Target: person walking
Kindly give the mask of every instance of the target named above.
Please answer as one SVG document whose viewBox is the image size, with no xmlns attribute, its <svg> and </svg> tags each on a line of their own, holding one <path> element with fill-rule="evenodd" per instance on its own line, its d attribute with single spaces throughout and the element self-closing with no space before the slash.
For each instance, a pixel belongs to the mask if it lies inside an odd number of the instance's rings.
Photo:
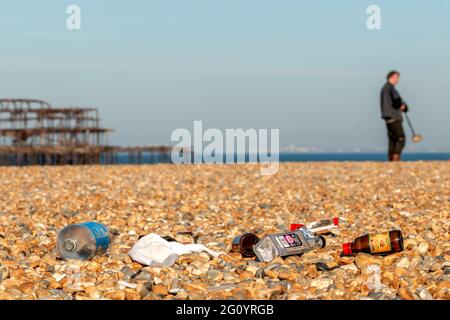
<svg viewBox="0 0 450 320">
<path fill-rule="evenodd" d="M 395 87 L 399 82 L 400 78 L 400 73 L 397 71 L 390 71 L 387 76 L 387 81 L 381 91 L 381 117 L 385 120 L 386 124 L 389 142 L 388 147 L 388 157 L 389 161 L 401 161 L 401 154 L 406 142 L 404 130 L 402 125 L 403 119 L 402 112 L 407 112 L 408 108 L 402 99 Z"/>
</svg>

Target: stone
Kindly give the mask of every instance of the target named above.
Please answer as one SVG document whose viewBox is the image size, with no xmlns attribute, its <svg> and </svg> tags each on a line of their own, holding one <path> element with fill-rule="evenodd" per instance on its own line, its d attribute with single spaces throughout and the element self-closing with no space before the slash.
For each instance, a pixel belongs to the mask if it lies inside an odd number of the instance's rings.
<svg viewBox="0 0 450 320">
<path fill-rule="evenodd" d="M 240 273 L 239 277 L 241 280 L 250 279 L 254 278 L 254 274 L 252 272 L 245 270 Z"/>
<path fill-rule="evenodd" d="M 125 289 L 125 300 L 141 300 L 141 295 L 136 291 L 129 289 Z"/>
<path fill-rule="evenodd" d="M 404 249 L 409 250 L 415 249 L 417 246 L 417 241 L 416 241 L 413 239 L 405 239 L 404 242 Z"/>
<path fill-rule="evenodd" d="M 284 272 L 280 272 L 278 275 L 278 277 L 280 280 L 284 280 L 293 281 L 297 278 L 297 274 L 295 272 L 285 271 Z"/>
<path fill-rule="evenodd" d="M 436 238 L 435 234 L 431 231 L 427 231 L 426 233 L 425 231 L 424 238 L 430 241 L 434 240 Z"/>
<path fill-rule="evenodd" d="M 408 270 L 406 268 L 400 267 L 396 267 L 395 270 L 395 275 L 398 277 L 408 276 L 409 274 Z"/>
<path fill-rule="evenodd" d="M 417 290 L 417 294 L 420 298 L 422 300 L 433 300 L 433 298 L 431 294 L 430 294 L 426 288 L 421 288 Z"/>
<path fill-rule="evenodd" d="M 444 275 L 450 275 L 450 266 L 445 266 L 444 269 Z"/>
<path fill-rule="evenodd" d="M 313 278 L 313 279 L 318 277 L 319 275 L 319 271 L 318 273 L 317 269 L 315 265 L 308 265 L 304 270 L 306 274 L 309 278 Z"/>
<path fill-rule="evenodd" d="M 368 266 L 376 264 L 376 265 L 380 265 L 383 263 L 382 262 L 381 258 L 364 253 L 358 253 L 358 254 L 355 258 L 355 265 L 360 269 L 362 273 L 365 273 Z"/>
<path fill-rule="evenodd" d="M 1 283 L 2 286 L 8 289 L 10 289 L 14 287 L 16 287 L 18 288 L 22 283 L 23 282 L 18 279 L 14 278 L 8 278 L 4 280 Z"/>
<path fill-rule="evenodd" d="M 339 258 L 338 263 L 340 265 L 344 265 L 353 264 L 355 259 L 353 258 L 355 257 L 344 256 Z"/>
<path fill-rule="evenodd" d="M 102 296 L 100 291 L 94 286 L 89 286 L 84 289 L 84 290 L 87 295 L 88 296 L 92 299 L 100 299 L 101 297 Z"/>
<path fill-rule="evenodd" d="M 330 262 L 326 262 L 328 263 L 323 262 L 319 262 L 315 263 L 315 265 L 318 271 L 321 271 L 326 272 L 331 271 L 339 266 L 338 265 L 336 262 L 332 261 Z"/>
<path fill-rule="evenodd" d="M 113 300 L 125 300 L 125 296 L 126 297 L 125 291 L 121 290 L 116 290 L 118 291 L 108 292 L 105 295 L 106 298 Z"/>
<path fill-rule="evenodd" d="M 157 284 L 152 287 L 152 293 L 159 296 L 163 297 L 168 295 L 168 291 L 166 287 L 165 286 L 161 284 Z"/>
<path fill-rule="evenodd" d="M 136 281 L 153 281 L 153 275 L 147 270 L 144 269 L 142 270 L 135 275 L 131 278 Z"/>
<path fill-rule="evenodd" d="M 397 263 L 396 266 L 399 268 L 403 268 L 408 269 L 410 265 L 410 262 L 408 258 L 406 257 L 401 258 Z"/>
<path fill-rule="evenodd" d="M 410 289 L 406 288 L 400 288 L 397 294 L 404 300 L 416 300 L 417 298 L 417 296 L 413 293 L 412 293 Z"/>
<path fill-rule="evenodd" d="M 428 243 L 423 242 L 419 244 L 417 248 L 418 251 L 421 255 L 425 255 L 428 251 L 429 247 Z"/>
<path fill-rule="evenodd" d="M 171 285 L 170 290 L 169 289 L 168 293 L 173 294 L 177 294 L 184 289 L 183 288 L 182 282 L 177 278 L 174 278 Z"/>
<path fill-rule="evenodd" d="M 322 289 L 326 289 L 331 285 L 333 284 L 333 280 L 331 279 L 325 278 L 321 278 L 323 279 L 313 279 L 310 284 L 312 288 L 313 287 L 314 287 L 320 290 Z"/>
<path fill-rule="evenodd" d="M 9 276 L 9 270 L 8 268 L 4 266 L 0 266 L 0 281 L 2 281 L 8 278 Z"/>
<path fill-rule="evenodd" d="M 138 286 L 137 285 L 136 283 L 132 283 L 124 281 L 118 281 L 118 283 L 117 283 L 120 289 L 129 288 L 134 289 Z"/>
<path fill-rule="evenodd" d="M 91 296 L 90 298 L 86 293 L 82 292 L 77 292 L 75 295 L 75 300 L 91 300 Z"/>
<path fill-rule="evenodd" d="M 206 298 L 206 293 L 201 291 L 191 291 L 193 292 L 189 292 L 189 299 L 192 300 L 205 300 Z"/>
<path fill-rule="evenodd" d="M 195 261 L 189 265 L 191 266 L 189 267 L 193 267 L 193 269 L 191 273 L 194 275 L 200 275 L 207 274 L 205 273 L 209 270 L 210 264 L 209 262 Z"/>
<path fill-rule="evenodd" d="M 374 264 L 367 267 L 367 271 L 371 274 L 367 277 L 366 282 L 367 288 L 372 292 L 380 292 L 383 288 L 383 286 L 381 280 L 381 270 L 379 265 Z"/>
<path fill-rule="evenodd" d="M 396 254 L 391 254 L 384 256 L 382 259 L 382 264 L 386 266 L 390 266 L 392 265 L 399 260 L 399 256 Z"/>
<path fill-rule="evenodd" d="M 24 293 L 27 293 L 33 291 L 34 287 L 34 283 L 32 282 L 26 282 L 24 283 L 19 286 L 19 290 Z"/>
<path fill-rule="evenodd" d="M 251 272 L 254 276 L 259 269 L 259 266 L 257 265 L 248 265 L 246 269 L 246 270 L 250 272 Z"/>
<path fill-rule="evenodd" d="M 260 268 L 256 271 L 255 276 L 258 279 L 263 279 L 265 275 L 266 275 L 264 269 L 262 268 Z"/>
<path fill-rule="evenodd" d="M 348 272 L 357 273 L 359 270 L 356 265 L 352 263 L 353 264 L 349 264 L 340 266 L 340 269 L 345 271 Z"/>
<path fill-rule="evenodd" d="M 230 291 L 232 297 L 237 300 L 249 300 L 254 298 L 254 296 L 249 289 L 240 288 L 236 288 Z"/>
<path fill-rule="evenodd" d="M 138 283 L 137 291 L 141 293 L 141 296 L 144 296 L 148 294 L 148 292 L 152 290 L 153 284 L 152 282 L 147 282 L 143 281 Z"/>
<path fill-rule="evenodd" d="M 434 272 L 440 270 L 442 267 L 442 263 L 441 263 L 437 261 L 436 261 L 431 264 L 433 265 L 431 265 L 429 270 L 432 272 Z"/>
<path fill-rule="evenodd" d="M 128 227 L 132 227 L 131 228 L 135 226 L 137 221 L 137 215 L 133 214 L 132 214 L 128 217 L 127 222 Z"/>
<path fill-rule="evenodd" d="M 209 270 L 206 275 L 209 281 L 221 281 L 223 278 L 223 273 L 217 270 Z"/>
<path fill-rule="evenodd" d="M 278 277 L 278 273 L 276 271 L 269 269 L 264 270 L 264 272 L 266 273 L 264 274 L 273 279 L 279 278 Z"/>
<path fill-rule="evenodd" d="M 183 290 L 182 290 L 176 294 L 176 299 L 183 300 L 187 299 L 190 296 Z"/>
<path fill-rule="evenodd" d="M 207 287 L 206 284 L 202 283 L 190 283 L 185 285 L 184 284 L 184 288 L 187 292 L 196 291 L 205 291 Z"/>
<path fill-rule="evenodd" d="M 234 281 L 237 277 L 236 273 L 232 272 L 234 273 L 228 272 L 224 272 L 223 275 L 223 281 L 230 282 L 230 281 Z"/>
<path fill-rule="evenodd" d="M 450 281 L 446 281 L 439 282 L 439 284 L 437 286 L 435 295 L 437 299 L 449 300 L 450 298 Z"/>
</svg>

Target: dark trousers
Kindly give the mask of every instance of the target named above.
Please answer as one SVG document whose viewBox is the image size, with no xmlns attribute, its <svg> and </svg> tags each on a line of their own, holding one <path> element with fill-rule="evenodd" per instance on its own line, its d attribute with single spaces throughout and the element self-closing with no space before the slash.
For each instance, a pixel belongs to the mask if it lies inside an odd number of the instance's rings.
<svg viewBox="0 0 450 320">
<path fill-rule="evenodd" d="M 405 134 L 403 129 L 402 122 L 397 120 L 393 121 L 391 120 L 387 120 L 386 122 L 389 141 L 389 157 L 393 154 L 398 154 L 400 155 L 405 145 L 406 140 L 405 138 Z"/>
</svg>

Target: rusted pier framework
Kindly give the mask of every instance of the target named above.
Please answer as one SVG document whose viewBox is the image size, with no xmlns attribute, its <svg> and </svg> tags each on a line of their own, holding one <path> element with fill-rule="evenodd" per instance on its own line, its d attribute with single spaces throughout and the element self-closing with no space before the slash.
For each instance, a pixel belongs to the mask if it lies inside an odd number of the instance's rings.
<svg viewBox="0 0 450 320">
<path fill-rule="evenodd" d="M 146 147 L 115 147 L 108 144 L 108 133 L 113 130 L 100 127 L 100 122 L 98 110 L 94 108 L 69 107 L 65 108 L 53 108 L 47 101 L 27 99 L 0 99 L 0 165 L 48 165 L 89 164 L 112 164 L 120 162 L 133 163 L 144 163 L 148 155 L 161 157 L 155 162 L 169 162 L 171 148 L 166 146 Z"/>
</svg>

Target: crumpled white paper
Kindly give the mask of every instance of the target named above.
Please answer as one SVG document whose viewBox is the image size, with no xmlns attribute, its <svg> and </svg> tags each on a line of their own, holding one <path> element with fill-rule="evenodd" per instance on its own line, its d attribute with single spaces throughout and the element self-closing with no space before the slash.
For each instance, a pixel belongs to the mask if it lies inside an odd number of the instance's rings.
<svg viewBox="0 0 450 320">
<path fill-rule="evenodd" d="M 184 244 L 176 242 L 170 242 L 155 234 L 150 234 L 141 238 L 131 249 L 128 254 L 133 260 L 144 265 L 153 266 L 164 266 L 168 267 L 172 266 L 180 255 L 190 254 L 194 252 L 205 252 L 216 258 L 223 253 L 214 251 L 201 244 Z"/>
</svg>

